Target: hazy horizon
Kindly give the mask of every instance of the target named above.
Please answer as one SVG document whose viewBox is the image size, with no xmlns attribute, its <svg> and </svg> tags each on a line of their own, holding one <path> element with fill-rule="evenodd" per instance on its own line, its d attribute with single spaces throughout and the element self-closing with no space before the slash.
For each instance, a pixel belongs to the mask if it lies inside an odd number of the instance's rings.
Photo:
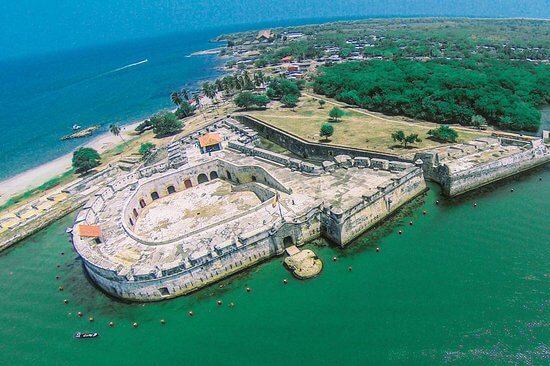
<svg viewBox="0 0 550 366">
<path fill-rule="evenodd" d="M 523 2 L 520 8 L 516 1 L 460 0 L 450 3 L 432 0 L 412 4 L 408 1 L 396 0 L 347 0 L 334 2 L 329 0 L 280 0 L 275 7 L 270 0 L 211 0 L 207 2 L 196 0 L 181 1 L 169 0 L 140 0 L 130 3 L 118 1 L 105 2 L 96 0 L 76 3 L 69 0 L 62 0 L 54 2 L 39 0 L 23 0 L 17 3 L 3 4 L 0 8 L 0 47 L 3 51 L 0 59 L 16 58 L 70 49 L 96 46 L 130 40 L 155 37 L 173 33 L 180 33 L 231 27 L 238 29 L 249 24 L 276 24 L 280 22 L 312 23 L 316 20 L 328 20 L 387 17 L 472 17 L 495 18 L 531 18 L 546 19 L 550 18 L 549 0 L 534 0 Z"/>
</svg>

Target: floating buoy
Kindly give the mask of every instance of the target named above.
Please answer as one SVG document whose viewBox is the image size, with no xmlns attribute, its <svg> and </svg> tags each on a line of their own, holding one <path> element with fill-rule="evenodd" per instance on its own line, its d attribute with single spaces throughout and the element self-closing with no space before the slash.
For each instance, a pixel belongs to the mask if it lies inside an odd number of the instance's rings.
<svg viewBox="0 0 550 366">
<path fill-rule="evenodd" d="M 161 319 L 160 322 L 160 324 L 164 325 L 165 324 L 165 320 L 163 319 Z"/>
<path fill-rule="evenodd" d="M 114 325 L 114 322 L 111 321 L 108 323 L 109 327 L 114 327 L 115 323 Z"/>
<path fill-rule="evenodd" d="M 511 192 L 514 192 L 514 189 L 512 187 Z"/>
<path fill-rule="evenodd" d="M 131 325 L 135 328 L 137 328 L 139 324 L 136 322 L 135 322 Z"/>
<path fill-rule="evenodd" d="M 222 305 L 222 301 L 220 300 L 217 301 L 218 306 L 221 306 Z"/>
<path fill-rule="evenodd" d="M 437 199 L 435 203 L 438 204 L 439 204 L 439 201 Z"/>
<path fill-rule="evenodd" d="M 83 313 L 79 311 L 77 314 L 78 317 L 82 317 L 83 315 Z"/>
<path fill-rule="evenodd" d="M 190 311 L 188 312 L 189 316 L 193 316 L 194 315 L 193 311 Z"/>
<path fill-rule="evenodd" d="M 250 292 L 251 290 L 248 286 L 246 289 L 246 292 Z"/>
<path fill-rule="evenodd" d="M 339 259 L 335 256 L 333 258 L 334 263 L 335 262 Z"/>
<path fill-rule="evenodd" d="M 61 286 L 57 289 L 59 289 L 59 291 L 63 291 L 63 287 Z"/>
<path fill-rule="evenodd" d="M 94 318 L 93 317 L 89 317 L 89 321 L 92 322 L 94 322 Z"/>
<path fill-rule="evenodd" d="M 60 265 L 58 263 L 56 267 L 59 268 L 60 268 Z"/>
<path fill-rule="evenodd" d="M 399 230 L 398 233 L 400 235 L 402 235 L 403 231 L 402 233 L 402 230 Z"/>
<path fill-rule="evenodd" d="M 409 224 L 411 226 L 413 226 L 413 221 L 410 221 Z"/>
<path fill-rule="evenodd" d="M 68 304 L 68 300 L 66 299 L 63 300 L 64 304 Z"/>
<path fill-rule="evenodd" d="M 64 255 L 66 253 L 62 252 L 61 251 L 61 255 Z"/>
<path fill-rule="evenodd" d="M 230 307 L 234 307 L 235 305 L 232 301 L 229 305 Z"/>
<path fill-rule="evenodd" d="M 352 267 L 350 265 L 348 268 L 348 271 L 352 271 Z"/>
<path fill-rule="evenodd" d="M 59 280 L 60 277 L 58 276 L 54 277 L 57 279 L 55 280 Z"/>
<path fill-rule="evenodd" d="M 287 279 L 283 279 L 283 284 L 287 284 L 288 283 Z"/>
<path fill-rule="evenodd" d="M 427 211 L 423 211 L 423 215 L 426 215 L 427 213 Z"/>
<path fill-rule="evenodd" d="M 376 249 L 376 252 L 380 252 L 380 248 L 378 246 Z"/>
<path fill-rule="evenodd" d="M 473 206 L 476 207 L 477 207 L 477 203 L 474 203 Z"/>
</svg>

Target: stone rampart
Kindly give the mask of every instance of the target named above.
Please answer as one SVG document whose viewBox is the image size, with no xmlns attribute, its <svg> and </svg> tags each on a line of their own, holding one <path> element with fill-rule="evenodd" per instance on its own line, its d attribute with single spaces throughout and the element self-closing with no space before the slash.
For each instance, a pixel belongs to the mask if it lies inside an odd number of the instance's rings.
<svg viewBox="0 0 550 366">
<path fill-rule="evenodd" d="M 408 161 L 399 156 L 391 154 L 387 154 L 369 150 L 336 145 L 330 145 L 311 142 L 305 140 L 300 137 L 280 129 L 268 123 L 247 115 L 233 116 L 238 121 L 254 129 L 264 137 L 272 141 L 304 159 L 321 161 L 326 160 L 332 160 L 335 156 L 342 155 L 348 155 L 352 157 L 364 157 L 384 159 L 388 159 L 394 161 Z"/>
</svg>

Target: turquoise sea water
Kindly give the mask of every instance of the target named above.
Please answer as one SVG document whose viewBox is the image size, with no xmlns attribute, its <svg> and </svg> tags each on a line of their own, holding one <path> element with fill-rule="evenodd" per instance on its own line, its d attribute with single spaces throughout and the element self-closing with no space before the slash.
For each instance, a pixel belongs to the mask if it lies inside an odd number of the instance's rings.
<svg viewBox="0 0 550 366">
<path fill-rule="evenodd" d="M 437 187 L 407 206 L 389 222 L 358 239 L 351 247 L 342 250 L 323 243 L 309 246 L 324 260 L 325 267 L 319 278 L 306 281 L 293 280 L 277 258 L 189 296 L 152 304 L 127 304 L 109 298 L 89 283 L 64 231 L 73 218 L 67 217 L 0 255 L 0 365 L 170 365 L 330 365 L 425 365 L 440 364 L 463 365 L 546 365 L 550 356 L 549 288 L 550 198 L 550 170 L 548 166 L 454 200 L 439 198 Z M 75 331 L 98 331 L 102 336 L 91 340 L 76 340 L 71 337 Z M 115 328 L 109 328 L 108 321 L 116 322 Z M 78 311 L 85 313 L 83 319 L 76 316 Z M 330 259 L 338 255 L 337 263 Z"/>
<path fill-rule="evenodd" d="M 0 148 L 0 179 L 3 179 L 68 153 L 88 139 L 60 141 L 60 137 L 72 132 L 71 127 L 75 123 L 84 127 L 102 123 L 104 132 L 110 123 L 124 124 L 142 119 L 163 108 L 172 108 L 169 96 L 171 91 L 178 90 L 183 86 L 194 89 L 201 82 L 218 76 L 224 61 L 213 55 L 187 57 L 190 53 L 218 46 L 207 41 L 218 33 L 211 31 L 172 35 L 118 44 L 45 55 L 37 57 L 0 62 L 0 109 L 2 133 Z"/>
</svg>

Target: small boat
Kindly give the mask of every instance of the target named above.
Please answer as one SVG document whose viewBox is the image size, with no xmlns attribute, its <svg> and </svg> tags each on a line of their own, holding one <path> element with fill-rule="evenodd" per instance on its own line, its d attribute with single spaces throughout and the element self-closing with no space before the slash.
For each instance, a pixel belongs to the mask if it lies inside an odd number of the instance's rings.
<svg viewBox="0 0 550 366">
<path fill-rule="evenodd" d="M 95 338 L 99 336 L 99 333 L 95 332 L 93 333 L 87 332 L 76 332 L 74 336 L 74 338 Z"/>
<path fill-rule="evenodd" d="M 73 229 L 72 227 L 67 227 L 65 232 L 68 234 L 72 233 Z"/>
<path fill-rule="evenodd" d="M 74 124 L 72 127 L 73 130 L 75 131 L 81 129 L 81 126 L 80 125 Z"/>
</svg>

